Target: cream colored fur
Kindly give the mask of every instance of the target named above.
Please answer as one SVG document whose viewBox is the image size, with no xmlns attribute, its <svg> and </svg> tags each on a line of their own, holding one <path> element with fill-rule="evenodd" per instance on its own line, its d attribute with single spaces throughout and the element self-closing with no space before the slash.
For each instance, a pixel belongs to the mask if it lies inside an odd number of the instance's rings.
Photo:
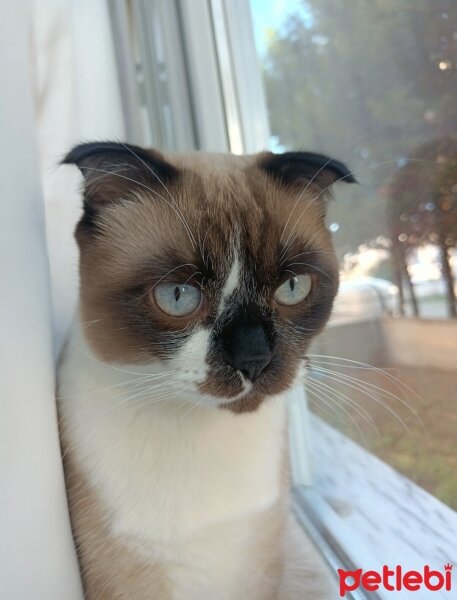
<svg viewBox="0 0 457 600">
<path fill-rule="evenodd" d="M 166 386 L 150 392 L 149 398 L 140 392 L 152 384 L 138 379 L 152 373 L 152 367 L 106 365 L 95 357 L 85 339 L 81 326 L 76 322 L 71 332 L 62 360 L 59 379 L 59 410 L 62 426 L 62 439 L 73 527 L 79 549 L 87 596 L 91 600 L 124 598 L 134 600 L 152 599 L 169 600 L 292 600 L 337 598 L 336 592 L 314 548 L 288 515 L 285 398 L 273 396 L 254 412 L 241 415 L 196 403 L 193 390 L 184 391 L 200 373 L 181 373 L 179 382 L 174 375 L 160 377 L 154 383 Z M 206 337 L 201 333 L 197 335 L 201 343 Z"/>
</svg>

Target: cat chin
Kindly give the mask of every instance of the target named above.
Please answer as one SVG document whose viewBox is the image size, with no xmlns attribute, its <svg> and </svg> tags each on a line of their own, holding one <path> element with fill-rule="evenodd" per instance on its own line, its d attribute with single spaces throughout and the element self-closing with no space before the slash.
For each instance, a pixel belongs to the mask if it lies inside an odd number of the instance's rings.
<svg viewBox="0 0 457 600">
<path fill-rule="evenodd" d="M 279 396 L 281 394 L 269 394 L 257 390 L 255 384 L 244 378 L 243 379 L 243 390 L 237 394 L 231 395 L 226 395 L 219 393 L 217 395 L 199 392 L 198 387 L 192 386 L 192 389 L 186 391 L 186 397 L 189 403 L 193 405 L 211 409 L 228 411 L 237 414 L 254 412 L 265 402 L 271 398 Z"/>
<path fill-rule="evenodd" d="M 221 410 L 230 412 L 234 414 L 251 413 L 256 411 L 262 404 L 270 399 L 270 396 L 250 391 L 252 392 L 244 392 L 234 397 L 225 399 L 218 397 L 203 395 L 198 396 L 196 403 L 202 405 L 200 406 L 214 410 Z"/>
<path fill-rule="evenodd" d="M 229 393 L 225 394 L 219 392 L 215 394 L 209 393 L 203 393 L 200 389 L 200 385 L 194 385 L 189 395 L 189 400 L 196 404 L 211 408 L 227 408 L 232 404 L 240 400 L 245 399 L 252 395 L 254 386 L 250 381 L 246 380 L 243 384 L 243 388 L 241 392 L 234 394 Z M 210 384 L 205 381 L 205 385 L 210 389 Z"/>
<path fill-rule="evenodd" d="M 279 391 L 275 389 L 268 393 L 259 388 L 254 384 L 247 380 L 245 386 L 242 392 L 228 397 L 205 394 L 196 395 L 197 402 L 207 407 L 220 409 L 231 412 L 235 414 L 250 413 L 257 411 L 261 405 L 275 398 L 282 397 L 295 382 Z"/>
</svg>

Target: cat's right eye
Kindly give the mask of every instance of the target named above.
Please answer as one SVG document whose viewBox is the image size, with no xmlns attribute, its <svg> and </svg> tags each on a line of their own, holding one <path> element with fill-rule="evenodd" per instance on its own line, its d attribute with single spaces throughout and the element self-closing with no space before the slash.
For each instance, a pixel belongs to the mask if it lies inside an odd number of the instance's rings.
<svg viewBox="0 0 457 600">
<path fill-rule="evenodd" d="M 278 304 L 292 306 L 301 302 L 310 294 L 312 286 L 312 277 L 308 274 L 301 274 L 303 275 L 293 276 L 277 288 L 274 297 Z"/>
<path fill-rule="evenodd" d="M 171 316 L 179 317 L 188 316 L 197 310 L 201 304 L 202 299 L 202 295 L 199 289 L 190 285 L 177 283 L 175 284 L 166 284 L 155 287 L 153 293 L 156 304 L 163 312 Z"/>
</svg>

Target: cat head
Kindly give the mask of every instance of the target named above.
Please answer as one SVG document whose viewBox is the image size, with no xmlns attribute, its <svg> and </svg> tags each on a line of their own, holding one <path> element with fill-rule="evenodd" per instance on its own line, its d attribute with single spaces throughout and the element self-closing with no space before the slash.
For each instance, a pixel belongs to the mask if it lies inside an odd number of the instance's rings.
<svg viewBox="0 0 457 600">
<path fill-rule="evenodd" d="M 255 410 L 265 398 L 290 388 L 302 364 L 311 339 L 323 328 L 329 316 L 338 286 L 338 266 L 325 222 L 326 203 L 332 184 L 338 181 L 354 182 L 353 176 L 343 164 L 324 156 L 307 152 L 263 153 L 246 156 L 197 153 L 169 155 L 128 145 L 107 142 L 83 144 L 74 148 L 62 162 L 79 166 L 84 178 L 84 212 L 75 232 L 80 251 L 80 307 L 82 321 L 91 325 L 84 330 L 92 350 L 105 362 L 128 364 L 162 363 L 180 374 L 182 382 L 207 402 L 238 412 Z"/>
</svg>

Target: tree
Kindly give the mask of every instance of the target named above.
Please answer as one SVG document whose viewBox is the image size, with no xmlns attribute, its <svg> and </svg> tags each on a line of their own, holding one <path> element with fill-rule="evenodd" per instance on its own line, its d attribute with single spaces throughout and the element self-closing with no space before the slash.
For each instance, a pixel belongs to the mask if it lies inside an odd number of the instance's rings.
<svg viewBox="0 0 457 600">
<path fill-rule="evenodd" d="M 443 211 L 440 228 L 430 229 L 439 214 L 435 211 L 416 211 L 414 193 L 402 193 L 398 208 L 413 219 L 407 232 L 408 240 L 406 246 L 398 239 L 406 225 L 403 221 L 395 222 L 389 181 L 408 179 L 399 173 L 425 141 L 457 134 L 457 2 L 453 0 L 355 0 L 346 3 L 336 0 L 302 0 L 302 10 L 288 17 L 285 23 L 270 34 L 268 49 L 263 59 L 264 78 L 272 132 L 283 146 L 289 149 L 312 149 L 332 155 L 348 163 L 361 183 L 360 187 L 349 186 L 336 191 L 337 202 L 329 206 L 329 220 L 340 224 L 334 239 L 339 256 L 356 251 L 361 244 L 375 245 L 379 237 L 389 237 L 394 267 L 392 278 L 406 283 L 409 287 L 414 311 L 418 310 L 407 264 L 409 250 L 433 234 L 441 248 L 443 271 L 447 284 L 450 312 L 452 279 L 449 258 L 455 227 L 453 211 Z M 449 171 L 439 169 L 441 180 L 432 184 L 435 191 L 443 187 L 449 190 L 453 177 L 452 166 L 449 162 Z M 413 190 L 417 190 L 421 178 L 417 168 L 409 179 Z M 429 169 L 423 177 L 434 176 Z M 437 202 L 444 202 L 442 194 Z"/>
<path fill-rule="evenodd" d="M 341 224 L 334 241 L 340 254 L 356 250 L 359 245 L 389 233 L 387 220 L 388 202 L 384 190 L 413 150 L 427 139 L 441 137 L 445 132 L 457 134 L 457 36 L 455 24 L 457 20 L 457 3 L 453 0 L 360 0 L 341 2 L 337 0 L 309 0 L 302 3 L 308 18 L 304 19 L 302 12 L 290 16 L 284 25 L 271 33 L 267 52 L 263 60 L 265 82 L 272 132 L 285 148 L 310 148 L 325 152 L 348 162 L 361 182 L 361 187 L 336 192 L 344 198 L 331 207 L 331 219 Z"/>
<path fill-rule="evenodd" d="M 413 153 L 407 163 L 401 168 L 390 186 L 389 220 L 391 231 L 391 238 L 397 254 L 404 258 L 411 249 L 425 243 L 435 243 L 440 249 L 443 278 L 446 283 L 448 309 L 450 317 L 457 318 L 455 283 L 450 262 L 450 252 L 457 244 L 457 137 L 446 136 L 422 145 Z"/>
</svg>

